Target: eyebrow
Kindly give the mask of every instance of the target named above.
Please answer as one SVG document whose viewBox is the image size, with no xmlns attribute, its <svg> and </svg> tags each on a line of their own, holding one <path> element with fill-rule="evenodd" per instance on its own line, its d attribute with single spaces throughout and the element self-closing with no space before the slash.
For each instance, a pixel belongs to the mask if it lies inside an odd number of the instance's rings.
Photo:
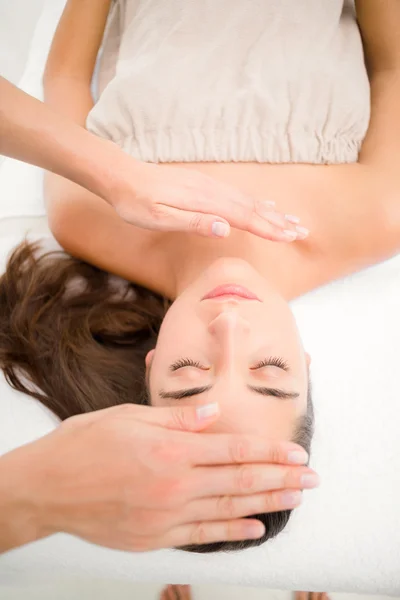
<svg viewBox="0 0 400 600">
<path fill-rule="evenodd" d="M 159 396 L 165 399 L 169 398 L 174 399 L 181 399 L 201 394 L 210 390 L 215 386 L 209 385 L 207 386 L 183 389 L 175 391 L 171 391 L 159 390 Z M 246 385 L 246 388 L 260 395 L 277 397 L 284 400 L 293 399 L 300 396 L 299 392 L 290 391 L 286 391 L 279 388 L 261 387 Z"/>
</svg>

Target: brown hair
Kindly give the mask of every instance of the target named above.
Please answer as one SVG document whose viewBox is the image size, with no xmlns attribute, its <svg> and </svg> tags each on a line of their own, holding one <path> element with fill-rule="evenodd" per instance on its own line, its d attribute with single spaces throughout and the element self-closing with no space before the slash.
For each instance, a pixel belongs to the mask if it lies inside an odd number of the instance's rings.
<svg viewBox="0 0 400 600">
<path fill-rule="evenodd" d="M 93 266 L 69 256 L 61 251 L 52 251 L 40 255 L 40 244 L 25 241 L 13 251 L 8 260 L 5 272 L 0 279 L 0 365 L 9 384 L 14 388 L 37 399 L 63 420 L 75 415 L 126 403 L 151 404 L 145 378 L 145 357 L 148 351 L 155 347 L 160 326 L 171 301 L 135 284 L 116 278 Z M 291 510 L 255 515 L 266 526 L 266 533 L 259 539 L 185 546 L 180 549 L 195 552 L 233 551 L 259 545 L 278 534 L 287 524 Z M 307 414 L 299 421 L 293 440 L 309 452 L 312 438 L 314 415 L 309 381 Z"/>
</svg>

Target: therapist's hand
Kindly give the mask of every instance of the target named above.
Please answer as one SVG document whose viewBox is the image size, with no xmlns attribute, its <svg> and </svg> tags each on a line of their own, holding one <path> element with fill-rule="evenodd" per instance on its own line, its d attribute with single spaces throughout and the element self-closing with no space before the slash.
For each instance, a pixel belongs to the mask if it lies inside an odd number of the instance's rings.
<svg viewBox="0 0 400 600">
<path fill-rule="evenodd" d="M 296 225 L 291 216 L 274 211 L 274 201 L 257 199 L 244 193 L 239 189 L 224 183 L 193 169 L 155 164 L 136 161 L 127 155 L 119 160 L 117 169 L 118 175 L 116 187 L 109 195 L 108 201 L 125 221 L 142 228 L 167 232 L 189 232 L 208 237 L 225 237 L 229 235 L 230 227 L 241 229 L 268 240 L 280 242 L 289 242 L 306 238 L 308 234 L 296 232 Z"/>
<path fill-rule="evenodd" d="M 195 407 L 154 407 L 126 404 L 66 419 L 56 430 L 32 443 L 16 449 L 25 473 L 23 488 L 32 505 L 36 507 L 37 539 L 62 531 L 107 547 L 131 551 L 141 551 L 218 541 L 257 538 L 263 534 L 263 526 L 259 521 L 242 517 L 296 507 L 301 501 L 301 475 L 314 472 L 303 465 L 308 457 L 302 448 L 290 442 L 269 442 L 262 436 L 196 433 L 215 421 L 218 415 L 209 417 L 201 422 L 196 421 Z M 300 452 L 298 463 L 290 462 L 289 452 Z M 288 492 L 297 492 L 291 502 L 284 499 Z M 254 536 L 253 525 L 259 526 Z"/>
</svg>

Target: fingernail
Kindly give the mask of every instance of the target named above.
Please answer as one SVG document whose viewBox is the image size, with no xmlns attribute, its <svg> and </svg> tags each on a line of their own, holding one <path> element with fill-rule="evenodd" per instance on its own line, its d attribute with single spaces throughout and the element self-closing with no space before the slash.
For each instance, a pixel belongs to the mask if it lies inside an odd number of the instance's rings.
<svg viewBox="0 0 400 600">
<path fill-rule="evenodd" d="M 286 214 L 284 215 L 286 220 L 294 224 L 295 224 L 300 222 L 300 218 L 299 218 L 296 216 L 288 214 Z"/>
<path fill-rule="evenodd" d="M 320 482 L 319 478 L 317 474 L 306 474 L 302 476 L 301 475 L 300 483 L 303 488 L 313 488 L 318 486 Z"/>
<path fill-rule="evenodd" d="M 271 201 L 265 201 L 264 204 L 271 207 L 275 207 L 276 203 L 277 202 Z"/>
<path fill-rule="evenodd" d="M 218 413 L 219 408 L 218 403 L 210 403 L 212 404 L 203 405 L 196 408 L 196 417 L 198 421 L 202 421 Z"/>
<path fill-rule="evenodd" d="M 308 460 L 308 454 L 304 451 L 290 451 L 288 454 L 288 462 L 294 463 L 297 464 L 305 464 Z"/>
<path fill-rule="evenodd" d="M 212 225 L 212 232 L 215 236 L 220 237 L 225 237 L 229 234 L 230 228 L 226 223 L 218 222 L 214 222 Z"/>
<path fill-rule="evenodd" d="M 282 232 L 287 239 L 292 241 L 296 239 L 297 238 L 297 234 L 295 231 L 289 230 L 283 230 L 283 232 Z"/>
<path fill-rule="evenodd" d="M 302 492 L 300 491 L 293 491 L 289 492 L 286 492 L 282 493 L 281 498 L 283 508 L 289 509 L 290 508 L 294 508 L 301 504 L 303 497 Z"/>
<path fill-rule="evenodd" d="M 265 527 L 263 523 L 259 522 L 258 524 L 252 523 L 246 525 L 246 536 L 249 538 L 258 538 L 262 537 L 265 533 Z"/>
<path fill-rule="evenodd" d="M 308 229 L 301 226 L 296 226 L 295 228 L 298 233 L 305 237 L 309 234 L 309 230 Z"/>
</svg>

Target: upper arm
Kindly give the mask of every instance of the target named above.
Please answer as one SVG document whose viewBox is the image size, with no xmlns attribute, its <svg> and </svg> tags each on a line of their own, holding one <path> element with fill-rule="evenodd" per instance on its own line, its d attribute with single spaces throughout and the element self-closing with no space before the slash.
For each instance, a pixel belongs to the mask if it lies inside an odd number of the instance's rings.
<svg viewBox="0 0 400 600">
<path fill-rule="evenodd" d="M 382 70 L 388 70 L 400 68 L 400 4 L 399 0 L 356 0 L 356 4 L 357 18 L 363 41 L 366 60 L 368 68 L 371 73 Z"/>
<path fill-rule="evenodd" d="M 100 47 L 111 3 L 111 0 L 68 0 L 59 22 L 53 39 L 45 68 L 44 79 L 45 85 L 48 80 L 61 75 L 66 77 L 79 79 L 90 85 L 98 51 Z"/>
<path fill-rule="evenodd" d="M 86 118 L 94 103 L 92 98 L 90 86 L 97 55 L 103 35 L 111 0 L 68 0 L 53 38 L 45 69 L 43 80 L 44 96 L 45 102 L 58 112 L 84 127 L 86 123 Z"/>
<path fill-rule="evenodd" d="M 370 81 L 371 91 L 371 113 L 369 127 L 359 155 L 359 162 L 381 172 L 392 186 L 392 194 L 394 198 L 398 195 L 400 167 L 400 114 L 399 110 L 400 102 L 400 0 L 356 0 L 357 17 L 363 41 L 366 64 Z"/>
</svg>

